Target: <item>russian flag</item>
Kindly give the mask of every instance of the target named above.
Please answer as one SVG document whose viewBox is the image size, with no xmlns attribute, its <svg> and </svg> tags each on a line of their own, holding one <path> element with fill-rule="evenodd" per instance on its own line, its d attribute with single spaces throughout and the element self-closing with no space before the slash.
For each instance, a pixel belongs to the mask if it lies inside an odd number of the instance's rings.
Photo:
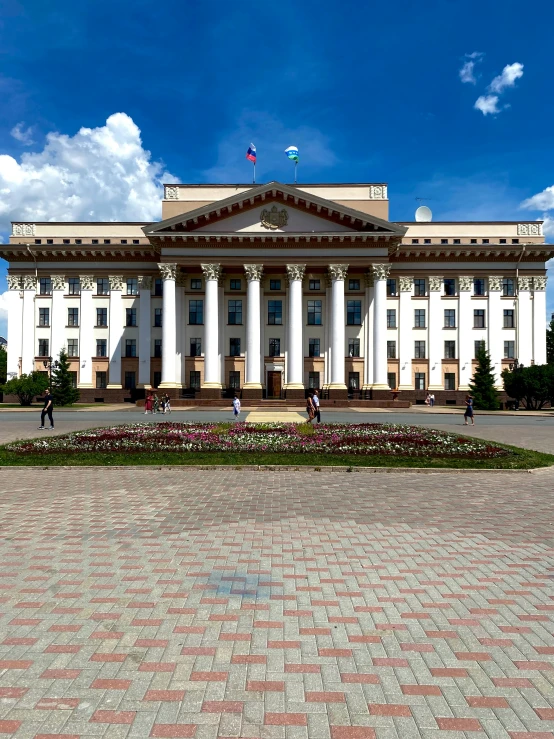
<svg viewBox="0 0 554 739">
<path fill-rule="evenodd" d="M 256 163 L 256 147 L 251 143 L 248 149 L 246 154 L 246 158 L 254 163 Z"/>
</svg>

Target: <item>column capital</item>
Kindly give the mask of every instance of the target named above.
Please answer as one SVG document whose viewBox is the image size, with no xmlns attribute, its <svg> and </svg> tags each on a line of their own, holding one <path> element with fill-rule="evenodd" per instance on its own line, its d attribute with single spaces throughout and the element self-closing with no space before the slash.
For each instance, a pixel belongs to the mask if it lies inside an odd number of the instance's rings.
<svg viewBox="0 0 554 739">
<path fill-rule="evenodd" d="M 488 276 L 488 288 L 489 292 L 498 292 L 502 290 L 502 286 L 503 276 Z"/>
<path fill-rule="evenodd" d="M 110 291 L 123 291 L 123 275 L 110 275 L 109 278 L 110 287 Z"/>
<path fill-rule="evenodd" d="M 176 280 L 176 275 L 177 265 L 174 263 L 159 263 L 158 267 L 162 275 L 162 280 Z"/>
<path fill-rule="evenodd" d="M 185 287 L 186 285 L 186 281 L 187 277 L 186 273 L 185 273 L 181 271 L 177 271 L 176 274 L 176 286 L 181 287 Z"/>
<path fill-rule="evenodd" d="M 367 270 L 364 274 L 364 279 L 365 287 L 371 288 L 374 287 L 374 278 L 373 274 L 371 270 Z"/>
<path fill-rule="evenodd" d="M 459 292 L 467 292 L 472 290 L 473 286 L 473 276 L 460 276 L 458 279 Z"/>
<path fill-rule="evenodd" d="M 200 265 L 206 280 L 212 280 L 217 281 L 221 278 L 222 270 L 221 265 L 212 263 L 210 264 L 204 263 Z"/>
<path fill-rule="evenodd" d="M 305 272 L 306 264 L 291 264 L 286 266 L 287 272 L 288 277 L 290 281 L 299 280 L 299 281 L 303 280 Z"/>
<path fill-rule="evenodd" d="M 79 278 L 81 291 L 85 290 L 93 290 L 94 282 L 94 275 L 80 275 Z"/>
<path fill-rule="evenodd" d="M 328 270 L 332 280 L 339 280 L 344 281 L 347 275 L 349 264 L 328 264 Z"/>
<path fill-rule="evenodd" d="M 399 278 L 400 292 L 411 292 L 413 285 L 413 277 L 409 276 L 400 276 Z"/>
<path fill-rule="evenodd" d="M 22 286 L 23 290 L 36 290 L 36 279 L 34 275 L 22 275 Z"/>
<path fill-rule="evenodd" d="M 372 270 L 374 279 L 379 280 L 384 280 L 388 278 L 391 269 L 391 265 L 387 264 L 372 264 Z"/>
<path fill-rule="evenodd" d="M 442 291 L 442 287 L 444 282 L 444 276 L 436 276 L 434 275 L 429 277 L 429 292 L 438 292 Z"/>
<path fill-rule="evenodd" d="M 52 290 L 65 290 L 65 276 L 57 274 L 51 276 Z"/>
<path fill-rule="evenodd" d="M 150 276 L 140 276 L 139 274 L 138 279 L 138 284 L 139 290 L 151 290 L 152 286 L 152 277 Z"/>
<path fill-rule="evenodd" d="M 22 279 L 21 275 L 8 275 L 7 278 L 8 286 L 9 290 L 13 290 L 20 291 L 22 288 Z"/>
<path fill-rule="evenodd" d="M 518 276 L 518 291 L 531 291 L 533 286 L 533 278 L 529 276 Z"/>
<path fill-rule="evenodd" d="M 547 279 L 547 275 L 541 276 L 535 276 L 533 279 L 533 287 L 534 291 L 543 291 L 546 289 Z"/>
<path fill-rule="evenodd" d="M 245 264 L 244 268 L 246 276 L 248 282 L 255 281 L 261 281 L 263 274 L 263 265 L 253 264 Z"/>
</svg>

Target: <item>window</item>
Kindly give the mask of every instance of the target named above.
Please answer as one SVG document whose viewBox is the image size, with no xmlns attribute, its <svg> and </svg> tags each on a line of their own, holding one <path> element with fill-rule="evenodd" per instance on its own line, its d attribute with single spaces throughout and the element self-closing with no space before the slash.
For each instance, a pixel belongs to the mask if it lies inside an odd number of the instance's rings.
<svg viewBox="0 0 554 739">
<path fill-rule="evenodd" d="M 360 290 L 360 280 L 358 279 L 350 279 L 348 289 L 351 290 Z"/>
<path fill-rule="evenodd" d="M 514 286 L 515 282 L 513 278 L 503 278 L 502 283 L 502 295 L 505 297 L 514 297 Z"/>
<path fill-rule="evenodd" d="M 308 325 L 321 325 L 322 321 L 322 300 L 307 300 L 307 321 Z"/>
<path fill-rule="evenodd" d="M 444 296 L 456 296 L 456 280 L 453 278 L 444 278 Z"/>
<path fill-rule="evenodd" d="M 97 239 L 92 239 L 91 243 L 93 244 L 91 245 L 97 245 L 99 244 L 99 240 Z"/>
<path fill-rule="evenodd" d="M 444 238 L 441 238 L 440 243 L 443 245 L 448 244 L 448 239 Z"/>
<path fill-rule="evenodd" d="M 503 328 L 514 328 L 515 324 L 514 319 L 514 309 L 503 310 Z"/>
<path fill-rule="evenodd" d="M 424 244 L 431 244 L 431 239 L 429 238 L 425 238 L 424 240 Z"/>
<path fill-rule="evenodd" d="M 47 239 L 47 244 L 52 244 L 54 243 L 53 239 Z"/>
<path fill-rule="evenodd" d="M 105 389 L 107 385 L 107 374 L 104 370 L 103 372 L 96 372 L 96 388 L 99 389 Z"/>
<path fill-rule="evenodd" d="M 189 300 L 189 324 L 194 325 L 199 325 L 203 324 L 203 300 Z"/>
<path fill-rule="evenodd" d="M 41 277 L 39 280 L 39 295 L 50 295 L 52 291 L 52 287 L 51 278 L 47 277 Z"/>
<path fill-rule="evenodd" d="M 63 244 L 69 244 L 71 243 L 70 239 L 63 239 Z"/>
<path fill-rule="evenodd" d="M 477 358 L 480 351 L 486 349 L 486 344 L 484 340 L 476 340 L 474 343 L 474 357 Z"/>
<path fill-rule="evenodd" d="M 154 283 L 154 296 L 159 297 L 163 296 L 163 282 L 162 278 L 155 278 Z"/>
<path fill-rule="evenodd" d="M 477 244 L 477 240 L 476 238 L 472 238 L 471 240 L 470 238 L 470 244 Z"/>
<path fill-rule="evenodd" d="M 77 372 L 75 371 L 71 371 L 67 374 L 69 374 L 70 378 L 71 387 L 75 389 L 77 388 Z"/>
<path fill-rule="evenodd" d="M 397 296 L 397 283 L 396 279 L 392 278 L 387 278 L 387 296 L 389 297 L 393 297 Z"/>
<path fill-rule="evenodd" d="M 268 325 L 282 325 L 282 301 L 270 300 L 268 302 Z"/>
<path fill-rule="evenodd" d="M 416 372 L 415 375 L 415 389 L 418 390 L 425 390 L 426 382 L 426 377 L 425 373 L 420 372 Z"/>
<path fill-rule="evenodd" d="M 270 279 L 270 290 L 281 290 L 281 280 L 279 279 Z"/>
<path fill-rule="evenodd" d="M 190 381 L 189 379 L 190 388 L 196 390 L 200 390 L 200 371 L 190 371 Z"/>
<path fill-rule="evenodd" d="M 396 373 L 389 372 L 388 374 L 387 372 L 387 382 L 390 388 L 392 389 L 396 389 L 397 385 L 396 380 Z"/>
<path fill-rule="evenodd" d="M 228 300 L 228 325 L 238 325 L 242 324 L 242 300 Z"/>
<path fill-rule="evenodd" d="M 49 357 L 49 339 L 38 339 L 38 357 Z"/>
<path fill-rule="evenodd" d="M 424 359 L 426 356 L 426 342 L 423 340 L 416 340 L 414 343 L 414 358 L 419 359 Z"/>
<path fill-rule="evenodd" d="M 515 341 L 504 341 L 504 359 L 515 359 Z"/>
<path fill-rule="evenodd" d="M 136 318 L 136 308 L 126 308 L 126 326 L 128 327 L 132 327 L 137 325 Z"/>
<path fill-rule="evenodd" d="M 426 309 L 414 309 L 414 328 L 426 328 Z"/>
<path fill-rule="evenodd" d="M 107 327 L 108 324 L 107 319 L 107 308 L 96 308 L 96 327 Z"/>
<path fill-rule="evenodd" d="M 133 239 L 132 242 L 133 244 L 138 245 L 140 243 L 139 239 Z"/>
<path fill-rule="evenodd" d="M 419 239 L 417 238 L 412 238 L 411 243 L 414 244 L 419 244 Z"/>
<path fill-rule="evenodd" d="M 49 317 L 50 315 L 50 309 L 48 308 L 39 308 L 39 326 L 46 326 L 46 327 L 50 325 Z"/>
<path fill-rule="evenodd" d="M 320 290 L 320 280 L 309 280 L 309 290 Z"/>
<path fill-rule="evenodd" d="M 134 296 L 138 295 L 138 278 L 128 278 L 126 281 L 126 294 Z"/>
<path fill-rule="evenodd" d="M 482 244 L 489 244 L 490 242 L 488 238 L 484 238 L 483 240 L 482 238 Z"/>
<path fill-rule="evenodd" d="M 122 244 L 126 244 L 128 243 L 127 239 L 121 239 L 120 242 Z"/>
<path fill-rule="evenodd" d="M 461 240 L 459 238 L 455 238 L 454 240 L 453 238 L 453 244 L 456 245 L 461 243 Z"/>
<path fill-rule="evenodd" d="M 395 328 L 397 327 L 396 318 L 396 309 L 387 309 L 387 328 Z"/>
<path fill-rule="evenodd" d="M 473 294 L 476 296 L 485 296 L 485 278 L 475 278 L 473 282 L 474 284 L 474 290 Z"/>
<path fill-rule="evenodd" d="M 519 244 L 519 239 L 517 238 L 513 238 L 512 240 L 511 238 L 511 243 L 514 244 Z"/>
<path fill-rule="evenodd" d="M 80 285 L 80 278 L 70 277 L 68 280 L 68 291 L 69 295 L 79 295 L 81 290 Z"/>
<path fill-rule="evenodd" d="M 68 308 L 68 326 L 79 326 L 79 308 Z"/>
<path fill-rule="evenodd" d="M 361 325 L 361 301 L 357 300 L 347 300 L 347 325 Z"/>
<path fill-rule="evenodd" d="M 111 244 L 111 239 L 105 239 L 104 238 L 103 243 L 108 245 Z"/>
<path fill-rule="evenodd" d="M 239 390 L 241 386 L 240 377 L 240 371 L 229 371 L 229 388 L 235 390 Z M 235 289 L 240 289 L 239 287 Z"/>
<path fill-rule="evenodd" d="M 320 380 L 320 372 L 309 372 L 308 377 L 308 389 L 312 390 L 317 389 L 321 386 L 319 384 Z"/>
<path fill-rule="evenodd" d="M 201 357 L 201 338 L 190 338 L 190 356 L 195 357 Z"/>
<path fill-rule="evenodd" d="M 153 386 L 154 388 L 158 388 L 161 383 L 161 371 L 154 371 L 153 374 Z"/>
<path fill-rule="evenodd" d="M 445 390 L 455 390 L 456 388 L 455 381 L 456 377 L 455 373 L 445 373 L 444 378 L 444 384 Z"/>
<path fill-rule="evenodd" d="M 309 338 L 309 350 L 308 357 L 320 357 L 320 338 Z"/>
<path fill-rule="evenodd" d="M 98 278 L 96 282 L 97 282 L 97 295 L 109 295 L 110 291 L 109 280 L 108 278 Z"/>
<path fill-rule="evenodd" d="M 348 356 L 353 357 L 360 357 L 360 342 L 359 338 L 353 338 L 348 340 Z"/>
<path fill-rule="evenodd" d="M 235 357 L 240 356 L 241 352 L 241 343 L 240 338 L 230 338 L 230 356 Z"/>
<path fill-rule="evenodd" d="M 269 357 L 277 357 L 281 355 L 280 348 L 280 338 L 269 338 Z"/>
<path fill-rule="evenodd" d="M 78 346 L 78 339 L 68 339 L 67 346 L 67 353 L 69 357 L 79 357 Z"/>
<path fill-rule="evenodd" d="M 418 297 L 426 296 L 426 283 L 425 278 L 414 278 L 414 296 L 420 296 Z"/>
<path fill-rule="evenodd" d="M 474 310 L 474 328 L 485 328 L 485 310 L 478 309 L 480 310 Z"/>
<path fill-rule="evenodd" d="M 444 328 L 456 328 L 456 313 L 455 309 L 444 309 Z"/>
<path fill-rule="evenodd" d="M 41 244 L 42 242 L 42 240 L 40 239 L 35 239 L 34 243 L 37 244 Z"/>
<path fill-rule="evenodd" d="M 107 357 L 107 339 L 96 339 L 96 357 Z"/>
<path fill-rule="evenodd" d="M 231 279 L 230 282 L 230 289 L 233 290 L 240 290 L 241 288 L 241 280 L 239 279 Z M 240 377 L 239 375 L 239 379 L 240 381 Z"/>
<path fill-rule="evenodd" d="M 130 390 L 134 390 L 136 387 L 136 373 L 133 371 L 125 371 L 125 389 Z"/>
<path fill-rule="evenodd" d="M 448 340 L 444 342 L 444 359 L 456 359 L 456 342 L 452 340 Z"/>
<path fill-rule="evenodd" d="M 396 359 L 396 341 L 394 340 L 388 340 L 387 343 L 387 358 L 390 359 Z"/>
<path fill-rule="evenodd" d="M 499 243 L 502 244 L 506 244 L 507 242 L 508 241 L 504 238 L 500 238 L 502 239 L 499 239 Z"/>
<path fill-rule="evenodd" d="M 154 342 L 154 357 L 157 358 L 161 358 L 162 356 L 162 340 L 160 339 L 155 339 Z"/>
<path fill-rule="evenodd" d="M 162 309 L 160 308 L 155 308 L 154 313 L 154 327 L 162 327 Z"/>
<path fill-rule="evenodd" d="M 201 290 L 202 286 L 202 279 L 200 278 L 195 278 L 191 279 L 191 289 L 194 290 Z"/>
<path fill-rule="evenodd" d="M 136 357 L 136 339 L 125 339 L 125 357 Z"/>
<path fill-rule="evenodd" d="M 359 390 L 360 386 L 359 376 L 359 372 L 350 372 L 348 379 L 348 389 L 351 391 L 355 391 Z"/>
</svg>

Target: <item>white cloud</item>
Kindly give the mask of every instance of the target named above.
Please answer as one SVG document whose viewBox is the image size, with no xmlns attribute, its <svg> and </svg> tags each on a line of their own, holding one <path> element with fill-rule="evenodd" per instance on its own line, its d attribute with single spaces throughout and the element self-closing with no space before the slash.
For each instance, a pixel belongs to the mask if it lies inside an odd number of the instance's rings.
<svg viewBox="0 0 554 739">
<path fill-rule="evenodd" d="M 538 193 L 522 202 L 520 207 L 529 210 L 554 210 L 554 186 L 551 186 L 544 189 L 542 192 Z"/>
<path fill-rule="evenodd" d="M 501 74 L 493 79 L 488 88 L 490 92 L 500 94 L 508 87 L 512 87 L 515 85 L 515 81 L 523 76 L 523 64 L 517 62 L 505 66 Z"/>
<path fill-rule="evenodd" d="M 3 292 L 5 293 L 0 293 L 0 335 L 7 339 L 7 328 L 8 306 L 8 291 Z"/>
<path fill-rule="evenodd" d="M 483 95 L 478 98 L 474 104 L 474 108 L 481 111 L 485 116 L 489 114 L 495 114 L 500 112 L 498 107 L 498 103 L 499 99 L 497 95 Z"/>
<path fill-rule="evenodd" d="M 30 126 L 25 129 L 24 126 L 24 122 L 19 122 L 10 132 L 11 136 L 26 146 L 31 146 L 34 142 L 32 135 L 32 127 Z"/>
<path fill-rule="evenodd" d="M 477 80 L 474 73 L 475 67 L 482 59 L 485 53 L 480 52 L 472 52 L 474 53 L 464 55 L 466 60 L 459 71 L 460 80 L 464 83 L 476 84 Z"/>
</svg>

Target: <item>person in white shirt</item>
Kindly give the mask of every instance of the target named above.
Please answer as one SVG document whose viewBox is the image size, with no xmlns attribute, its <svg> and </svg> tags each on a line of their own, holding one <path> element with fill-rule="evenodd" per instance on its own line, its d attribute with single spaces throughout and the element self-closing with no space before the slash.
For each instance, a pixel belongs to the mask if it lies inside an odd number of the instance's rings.
<svg viewBox="0 0 554 739">
<path fill-rule="evenodd" d="M 237 395 L 235 395 L 233 401 L 233 413 L 236 421 L 238 421 L 240 412 L 241 410 L 241 405 L 240 400 Z"/>
<path fill-rule="evenodd" d="M 317 419 L 317 423 L 321 423 L 320 406 L 320 401 L 318 393 L 318 390 L 314 390 L 313 396 L 312 400 L 315 408 L 315 418 Z"/>
</svg>

